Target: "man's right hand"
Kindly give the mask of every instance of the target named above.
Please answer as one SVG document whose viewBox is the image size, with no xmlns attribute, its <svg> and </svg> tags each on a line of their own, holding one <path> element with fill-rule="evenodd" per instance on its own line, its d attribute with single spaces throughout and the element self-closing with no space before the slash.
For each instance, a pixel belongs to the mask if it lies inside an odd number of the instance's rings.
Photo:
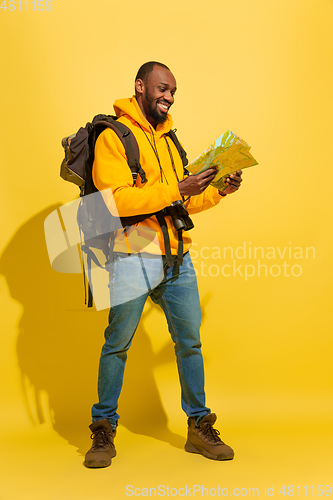
<svg viewBox="0 0 333 500">
<path fill-rule="evenodd" d="M 201 174 L 191 175 L 182 180 L 178 183 L 178 187 L 181 195 L 184 197 L 192 196 L 201 194 L 208 186 L 214 179 L 218 171 L 218 167 L 213 166 L 215 167 L 211 167 L 202 173 Z"/>
</svg>

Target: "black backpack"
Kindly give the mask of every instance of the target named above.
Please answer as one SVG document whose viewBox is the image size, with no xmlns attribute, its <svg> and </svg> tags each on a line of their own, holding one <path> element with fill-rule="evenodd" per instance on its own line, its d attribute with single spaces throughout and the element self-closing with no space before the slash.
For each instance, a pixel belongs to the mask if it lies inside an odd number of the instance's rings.
<svg viewBox="0 0 333 500">
<path fill-rule="evenodd" d="M 139 174 L 142 183 L 147 182 L 146 175 L 140 164 L 140 153 L 136 139 L 132 131 L 125 125 L 117 121 L 117 116 L 99 114 L 94 117 L 92 121 L 87 123 L 85 127 L 81 127 L 77 133 L 62 139 L 62 145 L 65 151 L 65 157 L 61 165 L 60 175 L 65 180 L 76 184 L 80 189 L 80 195 L 81 199 L 78 210 L 77 217 L 81 238 L 81 251 L 87 255 L 88 278 L 90 283 L 88 285 L 88 307 L 92 307 L 92 295 L 90 269 L 92 260 L 97 266 L 102 267 L 91 248 L 96 248 L 102 250 L 108 263 L 113 244 L 114 231 L 121 228 L 125 228 L 142 221 L 156 214 L 164 236 L 166 252 L 168 263 L 172 262 L 170 243 L 165 220 L 162 211 L 130 217 L 112 217 L 92 179 L 92 168 L 94 160 L 94 150 L 96 141 L 101 132 L 107 128 L 111 128 L 117 135 L 125 148 L 128 164 L 132 174 L 134 187 Z M 179 142 L 174 130 L 170 130 L 168 135 L 175 144 L 183 163 L 184 173 L 188 175 L 186 167 L 188 162 L 186 153 Z M 179 252 L 183 246 L 179 245 Z"/>
</svg>

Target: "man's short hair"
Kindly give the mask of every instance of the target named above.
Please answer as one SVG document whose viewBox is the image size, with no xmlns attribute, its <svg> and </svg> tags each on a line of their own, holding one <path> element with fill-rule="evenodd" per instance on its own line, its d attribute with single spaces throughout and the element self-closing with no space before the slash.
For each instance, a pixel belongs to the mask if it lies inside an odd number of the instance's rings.
<svg viewBox="0 0 333 500">
<path fill-rule="evenodd" d="M 168 67 L 165 64 L 154 61 L 151 61 L 144 64 L 140 67 L 136 76 L 135 81 L 139 79 L 140 79 L 145 83 L 153 70 L 155 65 L 166 69 L 170 71 Z"/>
</svg>

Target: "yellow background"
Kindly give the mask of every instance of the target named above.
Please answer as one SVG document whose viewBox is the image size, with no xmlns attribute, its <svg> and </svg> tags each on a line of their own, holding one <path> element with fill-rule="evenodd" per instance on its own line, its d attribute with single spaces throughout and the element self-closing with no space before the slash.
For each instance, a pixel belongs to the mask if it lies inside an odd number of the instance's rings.
<svg viewBox="0 0 333 500">
<path fill-rule="evenodd" d="M 198 484 L 208 488 L 259 488 L 261 498 L 265 487 L 275 486 L 275 497 L 283 498 L 282 485 L 300 486 L 301 496 L 312 486 L 332 484 L 332 251 L 331 154 L 332 132 L 332 27 L 333 5 L 331 0 L 181 0 L 177 2 L 85 0 L 54 0 L 51 12 L 26 12 L 1 9 L 1 150 L 1 338 L 1 466 L 0 499 L 43 500 L 126 498 L 126 484 L 141 488 L 162 485 L 177 489 Z M 59 179 L 59 168 L 62 157 L 60 141 L 98 113 L 111 113 L 114 99 L 133 95 L 133 79 L 139 66 L 150 59 L 166 63 L 176 76 L 178 89 L 171 116 L 191 160 L 228 128 L 248 142 L 259 165 L 243 172 L 243 187 L 213 210 L 195 217 L 196 267 L 222 265 L 232 261 L 212 258 L 212 248 L 251 246 L 280 248 L 315 247 L 315 257 L 263 259 L 265 265 L 301 265 L 301 276 L 214 276 L 198 271 L 203 314 L 202 333 L 206 371 L 207 403 L 217 415 L 222 438 L 236 450 L 235 461 L 220 463 L 183 452 L 187 422 L 180 408 L 180 393 L 174 357 L 163 314 L 148 303 L 131 350 L 120 402 L 121 423 L 116 443 L 118 452 L 110 469 L 90 470 L 83 468 L 83 455 L 89 446 L 90 405 L 95 402 L 98 361 L 108 311 L 91 311 L 84 308 L 82 276 L 56 273 L 50 267 L 44 242 L 43 221 L 52 210 L 78 196 L 77 189 Z M 239 259 L 237 264 L 256 264 L 254 258 Z"/>
</svg>

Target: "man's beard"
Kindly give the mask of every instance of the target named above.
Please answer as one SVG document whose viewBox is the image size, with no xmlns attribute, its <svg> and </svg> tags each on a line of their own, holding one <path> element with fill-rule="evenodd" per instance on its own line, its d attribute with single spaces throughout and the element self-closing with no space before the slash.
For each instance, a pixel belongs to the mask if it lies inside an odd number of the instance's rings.
<svg viewBox="0 0 333 500">
<path fill-rule="evenodd" d="M 154 100 L 147 89 L 146 91 L 146 99 L 148 107 L 149 112 L 152 118 L 155 120 L 156 124 L 160 124 L 165 122 L 167 119 L 167 113 L 160 113 L 157 108 L 157 101 L 154 108 L 152 104 Z"/>
</svg>

